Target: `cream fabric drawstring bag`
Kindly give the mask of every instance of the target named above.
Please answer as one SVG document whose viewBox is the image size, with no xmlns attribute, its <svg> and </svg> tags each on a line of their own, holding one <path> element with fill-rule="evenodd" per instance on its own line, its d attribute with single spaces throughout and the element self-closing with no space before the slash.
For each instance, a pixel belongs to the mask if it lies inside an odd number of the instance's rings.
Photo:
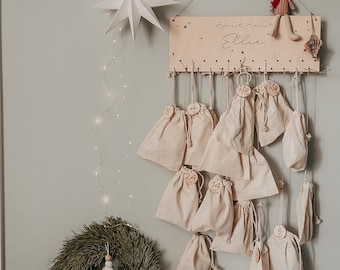
<svg viewBox="0 0 340 270">
<path fill-rule="evenodd" d="M 232 179 L 233 183 L 232 190 L 233 188 L 233 196 L 234 200 L 249 200 L 266 197 L 272 196 L 278 194 L 278 189 L 276 183 L 269 165 L 263 155 L 254 147 L 253 155 L 249 156 L 250 163 L 249 165 L 251 174 L 250 175 L 250 180 L 242 180 Z"/>
<path fill-rule="evenodd" d="M 193 220 L 192 225 L 192 230 L 198 232 L 203 232 L 211 230 L 215 232 L 217 236 L 218 235 L 223 235 L 225 241 L 229 240 L 231 236 L 233 225 L 234 209 L 232 193 L 232 182 L 225 179 L 217 175 L 209 181 L 208 189 L 204 198 Z"/>
<path fill-rule="evenodd" d="M 187 116 L 187 139 L 186 150 L 184 160 L 184 165 L 191 165 L 193 169 L 198 169 L 201 162 L 202 157 L 206 147 L 215 127 L 218 119 L 213 111 L 213 106 L 214 94 L 212 73 L 210 72 L 209 76 L 210 84 L 210 103 L 209 110 L 204 104 L 197 102 L 197 96 L 195 83 L 193 71 L 191 73 L 191 103 L 187 107 L 186 118 Z"/>
<path fill-rule="evenodd" d="M 274 142 L 285 130 L 289 120 L 292 114 L 292 110 L 280 92 L 280 87 L 277 83 L 266 79 L 263 82 L 255 88 L 256 93 L 255 112 L 255 122 L 257 137 L 259 141 L 261 146 L 265 146 L 270 144 Z"/>
<path fill-rule="evenodd" d="M 156 218 L 171 223 L 180 227 L 187 231 L 191 231 L 192 225 L 192 221 L 197 211 L 201 198 L 202 200 L 201 190 L 204 183 L 204 178 L 200 173 L 183 166 L 179 172 L 177 172 L 170 182 L 165 190 L 156 213 Z M 199 179 L 201 176 L 201 184 Z"/>
<path fill-rule="evenodd" d="M 269 258 L 269 253 L 268 248 L 265 243 L 264 243 L 261 241 L 256 241 L 254 244 L 253 251 L 251 257 L 250 270 L 272 270 L 270 269 Z"/>
<path fill-rule="evenodd" d="M 304 115 L 299 112 L 298 83 L 298 76 L 297 72 L 296 72 L 292 82 L 295 81 L 296 107 L 295 111 L 293 112 L 292 116 L 289 121 L 285 132 L 282 140 L 283 154 L 283 158 L 286 166 L 294 171 L 302 171 L 306 168 L 308 155 L 308 141 L 310 138 L 310 134 L 307 134 L 306 124 Z"/>
<path fill-rule="evenodd" d="M 183 162 L 186 145 L 186 135 L 187 137 L 186 125 L 185 112 L 176 107 L 175 102 L 175 74 L 173 74 L 172 85 L 172 92 L 171 105 L 166 107 L 162 116 L 160 119 L 150 131 L 140 147 L 137 154 L 144 159 L 146 159 L 156 163 L 164 167 L 169 170 L 177 172 L 181 167 Z"/>
<path fill-rule="evenodd" d="M 209 236 L 200 234 L 198 233 L 194 233 L 190 241 L 186 247 L 181 258 L 176 270 L 219 270 L 217 266 L 215 265 L 214 260 L 214 255 L 212 251 L 210 251 L 209 247 L 211 243 L 211 240 Z"/>
<path fill-rule="evenodd" d="M 294 234 L 289 231 L 282 225 L 283 215 L 283 192 L 284 182 L 280 180 L 280 224 L 275 227 L 272 235 L 268 238 L 266 243 L 269 251 L 270 270 L 303 270 L 303 265 L 301 253 L 301 249 L 299 243 L 299 238 Z"/>
<path fill-rule="evenodd" d="M 267 244 L 269 251 L 270 270 L 302 270 L 303 268 L 302 263 L 301 250 L 298 237 L 292 233 L 288 231 L 285 227 L 281 225 L 277 225 L 274 230 L 274 233 L 267 239 Z"/>
<path fill-rule="evenodd" d="M 209 140 L 206 148 L 203 155 L 199 169 L 201 171 L 205 171 L 220 175 L 237 179 L 248 180 L 250 179 L 249 156 L 244 154 L 239 153 L 233 149 L 225 146 L 225 145 L 218 141 L 216 136 L 223 131 L 224 124 L 226 116 L 226 111 L 220 117 L 220 119 L 215 128 L 212 135 Z"/>
<path fill-rule="evenodd" d="M 319 225 L 321 221 L 316 213 L 314 207 L 314 203 L 315 187 L 313 183 L 305 181 L 302 186 L 297 198 L 296 209 L 297 218 L 298 224 L 298 229 L 299 243 L 300 245 L 304 244 L 312 239 L 313 233 L 313 229 L 314 223 Z"/>
<path fill-rule="evenodd" d="M 253 244 L 252 251 L 250 267 L 249 269 L 252 270 L 270 270 L 269 265 L 269 254 L 267 246 L 262 241 L 261 217 L 260 210 L 261 212 L 262 203 L 259 203 L 257 209 L 258 209 L 258 213 L 257 218 L 255 218 L 256 224 L 255 222 L 255 227 L 256 237 Z"/>
<path fill-rule="evenodd" d="M 226 237 L 222 236 L 215 236 L 212 243 L 210 248 L 215 251 L 220 251 L 224 252 L 237 253 L 249 256 L 251 256 L 251 251 L 252 245 L 254 238 L 254 217 L 254 204 L 250 201 L 237 201 L 234 207 L 234 216 L 232 236 L 231 235 L 230 241 L 225 241 Z"/>
<path fill-rule="evenodd" d="M 236 90 L 236 95 L 231 100 L 222 123 L 222 127 L 217 131 L 216 136 L 217 140 L 229 148 L 231 148 L 240 153 L 245 154 L 252 154 L 253 151 L 255 114 L 254 112 L 255 98 L 255 92 L 249 87 L 249 83 L 251 80 L 251 74 L 245 70 L 242 69 L 237 79 L 239 85 Z M 244 75 L 247 76 L 247 82 L 241 86 L 240 77 Z"/>
</svg>

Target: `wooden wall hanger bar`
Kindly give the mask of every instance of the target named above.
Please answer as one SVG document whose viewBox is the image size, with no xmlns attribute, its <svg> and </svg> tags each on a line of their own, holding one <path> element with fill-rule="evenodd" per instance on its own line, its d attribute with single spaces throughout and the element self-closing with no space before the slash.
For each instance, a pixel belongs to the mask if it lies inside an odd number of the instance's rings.
<svg viewBox="0 0 340 270">
<path fill-rule="evenodd" d="M 290 16 L 295 34 L 296 33 L 302 38 L 297 41 L 293 41 L 289 38 L 285 22 L 285 18 L 281 17 L 277 38 L 272 37 L 270 33 L 274 25 L 275 16 L 256 16 L 244 17 L 240 16 L 228 17 L 183 17 L 179 16 L 170 18 L 169 71 L 174 69 L 178 72 L 183 72 L 190 71 L 192 66 L 192 62 L 195 62 L 196 71 L 205 72 L 211 70 L 215 72 L 226 71 L 233 71 L 239 69 L 241 65 L 249 66 L 253 71 L 270 72 L 293 72 L 297 70 L 303 72 L 320 72 L 320 58 L 313 58 L 311 54 L 305 50 L 305 43 L 311 38 L 314 23 L 315 34 L 320 38 L 321 34 L 321 16 Z"/>
</svg>

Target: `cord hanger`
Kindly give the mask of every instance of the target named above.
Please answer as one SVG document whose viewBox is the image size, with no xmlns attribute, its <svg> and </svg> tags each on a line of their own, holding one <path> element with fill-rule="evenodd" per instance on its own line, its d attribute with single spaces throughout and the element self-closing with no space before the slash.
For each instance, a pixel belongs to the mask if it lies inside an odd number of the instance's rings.
<svg viewBox="0 0 340 270">
<path fill-rule="evenodd" d="M 194 0 L 188 0 L 187 2 L 182 8 L 175 16 L 173 20 L 174 21 L 175 21 L 176 17 L 180 16 L 191 4 Z"/>
</svg>

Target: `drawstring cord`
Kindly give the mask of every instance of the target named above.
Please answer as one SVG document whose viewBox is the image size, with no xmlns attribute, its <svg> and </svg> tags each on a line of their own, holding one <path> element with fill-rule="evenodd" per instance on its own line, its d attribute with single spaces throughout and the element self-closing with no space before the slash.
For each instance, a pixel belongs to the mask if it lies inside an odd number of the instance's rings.
<svg viewBox="0 0 340 270">
<path fill-rule="evenodd" d="M 268 121 L 267 107 L 266 100 L 261 94 L 256 91 L 255 90 L 255 94 L 260 101 L 260 110 L 262 106 L 263 110 L 263 125 L 262 127 L 263 131 L 269 131 L 269 129 L 267 125 Z"/>
<path fill-rule="evenodd" d="M 194 171 L 201 177 L 201 182 L 199 186 L 199 191 L 198 189 L 199 193 L 199 203 L 201 203 L 203 198 L 202 190 L 204 185 L 205 180 L 203 175 L 198 171 Z"/>
<path fill-rule="evenodd" d="M 296 70 L 292 79 L 290 83 L 291 88 L 295 87 L 295 98 L 296 106 L 295 110 L 298 111 L 299 111 L 299 103 L 298 86 L 298 71 Z"/>
<path fill-rule="evenodd" d="M 210 256 L 211 260 L 210 269 L 213 270 L 220 270 L 218 266 L 215 264 L 215 260 L 214 251 L 212 250 L 210 250 Z M 201 235 L 204 237 L 205 241 L 207 241 L 209 245 L 209 250 L 212 243 L 212 242 L 211 238 L 208 235 L 200 234 Z"/>
<path fill-rule="evenodd" d="M 214 102 L 215 96 L 214 97 L 214 92 L 213 75 L 212 70 L 210 67 L 209 74 L 209 83 L 210 95 L 210 99 L 209 110 L 213 110 L 214 106 Z"/>
<path fill-rule="evenodd" d="M 171 73 L 172 79 L 172 83 L 170 97 L 170 101 L 171 105 L 176 106 L 175 96 L 176 94 L 175 95 L 176 85 L 176 79 L 175 79 L 177 74 L 176 73 L 175 69 L 174 68 L 172 75 Z"/>
<path fill-rule="evenodd" d="M 189 113 L 185 112 L 186 118 L 187 118 L 186 133 L 186 143 L 188 147 L 191 147 L 192 145 L 192 140 L 191 136 L 192 130 L 192 117 Z"/>
</svg>

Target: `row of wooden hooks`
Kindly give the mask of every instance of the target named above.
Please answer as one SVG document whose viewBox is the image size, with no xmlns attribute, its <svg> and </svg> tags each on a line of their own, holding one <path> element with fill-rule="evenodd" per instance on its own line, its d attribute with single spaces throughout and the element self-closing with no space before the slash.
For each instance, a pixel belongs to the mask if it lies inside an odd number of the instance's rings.
<svg viewBox="0 0 340 270">
<path fill-rule="evenodd" d="M 189 73 L 193 72 L 196 73 L 200 73 L 204 75 L 220 75 L 231 76 L 235 74 L 241 74 L 248 73 L 252 74 L 256 72 L 261 73 L 265 75 L 268 73 L 267 65 L 267 61 L 265 59 L 264 62 L 264 67 L 263 71 L 259 66 L 258 70 L 254 70 L 254 69 L 244 64 L 245 60 L 245 58 L 240 62 L 240 66 L 238 68 L 234 68 L 231 70 L 228 68 L 220 68 L 219 71 L 215 71 L 211 68 L 210 67 L 208 72 L 204 71 L 202 72 L 199 68 L 195 68 L 195 63 L 193 60 L 191 69 L 185 68 L 185 71 L 177 71 L 174 67 L 168 76 L 175 76 L 180 73 Z M 327 69 L 322 71 L 316 71 L 310 68 L 303 70 L 299 70 L 296 68 L 294 72 L 288 71 L 279 72 L 285 74 L 287 73 L 293 73 L 298 72 L 299 74 L 308 73 L 306 74 L 313 73 L 317 73 L 321 74 L 325 73 L 330 70 Z"/>
</svg>

